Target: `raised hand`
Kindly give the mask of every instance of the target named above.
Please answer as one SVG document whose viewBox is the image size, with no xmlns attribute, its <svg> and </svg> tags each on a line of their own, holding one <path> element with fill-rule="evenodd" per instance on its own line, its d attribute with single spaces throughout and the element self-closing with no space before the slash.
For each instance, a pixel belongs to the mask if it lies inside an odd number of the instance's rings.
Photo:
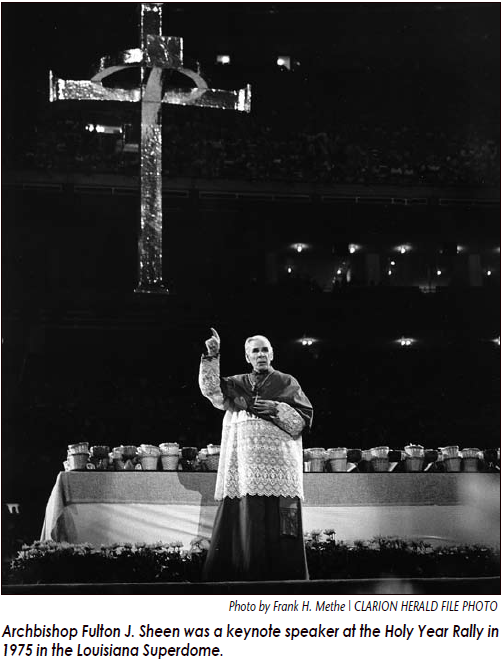
<svg viewBox="0 0 502 669">
<path fill-rule="evenodd" d="M 217 332 L 214 328 L 210 328 L 212 333 L 211 337 L 205 341 L 206 346 L 208 355 L 214 356 L 219 354 L 220 348 L 220 338 Z"/>
</svg>

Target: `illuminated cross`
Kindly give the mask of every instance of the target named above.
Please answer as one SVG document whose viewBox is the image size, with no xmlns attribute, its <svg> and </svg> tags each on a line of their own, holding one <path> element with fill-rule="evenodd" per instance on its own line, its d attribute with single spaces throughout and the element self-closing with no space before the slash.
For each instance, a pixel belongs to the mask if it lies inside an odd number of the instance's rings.
<svg viewBox="0 0 502 669">
<path fill-rule="evenodd" d="M 209 88 L 200 74 L 183 67 L 183 38 L 162 36 L 162 3 L 142 3 L 141 8 L 140 33 L 140 47 L 124 51 L 113 57 L 107 56 L 101 58 L 97 72 L 88 80 L 64 80 L 55 78 L 50 71 L 50 101 L 66 100 L 97 101 L 141 102 L 141 153 L 140 170 L 141 192 L 141 217 L 138 247 L 139 280 L 136 292 L 167 293 L 162 274 L 162 103 L 214 108 L 249 112 L 251 97 L 250 85 L 237 91 L 223 91 Z M 134 67 L 141 67 L 141 86 L 136 89 L 111 88 L 104 85 L 105 78 L 118 71 Z M 178 89 L 169 89 L 162 95 L 163 74 L 167 70 L 179 72 L 192 80 L 196 88 Z"/>
</svg>

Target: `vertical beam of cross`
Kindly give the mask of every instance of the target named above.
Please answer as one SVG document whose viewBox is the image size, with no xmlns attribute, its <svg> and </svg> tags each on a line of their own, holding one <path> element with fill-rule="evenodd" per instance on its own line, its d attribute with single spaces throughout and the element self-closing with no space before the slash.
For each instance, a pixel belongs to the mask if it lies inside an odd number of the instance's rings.
<svg viewBox="0 0 502 669">
<path fill-rule="evenodd" d="M 183 47 L 181 37 L 162 37 L 162 13 L 163 3 L 142 3 L 140 7 L 140 48 L 129 49 L 114 56 L 105 56 L 100 59 L 99 67 L 91 80 L 64 80 L 55 78 L 50 71 L 50 101 L 67 100 L 129 102 L 141 102 L 141 136 L 140 159 L 141 205 L 140 230 L 138 245 L 138 259 L 139 277 L 136 292 L 145 293 L 168 293 L 163 281 L 162 242 L 163 226 L 162 207 L 162 103 L 249 112 L 251 105 L 251 90 L 249 85 L 244 89 L 233 91 L 210 89 L 200 74 L 183 66 Z M 141 67 L 141 81 L 139 89 L 121 89 L 103 85 L 103 81 L 112 74 L 123 69 Z M 163 92 L 163 75 L 166 70 L 178 72 L 191 80 L 195 87 L 180 89 L 174 87 Z"/>
<path fill-rule="evenodd" d="M 138 265 L 139 281 L 136 292 L 168 292 L 163 283 L 162 241 L 163 231 L 162 190 L 162 69 L 153 63 L 149 74 L 145 67 L 141 67 L 141 127 L 140 172 L 141 205 L 140 228 L 138 243 Z M 140 30 L 140 45 L 143 53 L 148 54 L 148 35 L 162 36 L 162 3 L 143 3 L 141 7 Z"/>
</svg>

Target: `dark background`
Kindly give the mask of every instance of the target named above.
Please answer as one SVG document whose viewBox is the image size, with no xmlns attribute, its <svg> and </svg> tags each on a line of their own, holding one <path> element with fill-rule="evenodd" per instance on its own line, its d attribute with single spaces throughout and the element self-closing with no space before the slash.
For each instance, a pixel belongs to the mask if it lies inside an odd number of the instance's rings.
<svg viewBox="0 0 502 669">
<path fill-rule="evenodd" d="M 109 137 L 87 139 L 87 122 L 126 125 L 132 139 L 138 135 L 139 111 L 132 105 L 48 103 L 48 71 L 62 78 L 86 78 L 100 56 L 138 45 L 138 15 L 135 3 L 2 3 L 2 306 L 3 502 L 21 502 L 17 535 L 35 539 L 41 528 L 45 503 L 70 443 L 82 440 L 109 445 L 172 442 L 200 447 L 219 441 L 221 417 L 200 395 L 196 382 L 199 356 L 211 325 L 221 333 L 223 374 L 245 371 L 242 342 L 249 334 L 264 333 L 274 344 L 277 368 L 297 376 L 315 408 L 314 427 L 305 444 L 365 448 L 385 444 L 398 449 L 411 442 L 434 448 L 452 443 L 491 449 L 499 446 L 500 334 L 500 168 L 500 8 L 498 3 L 165 3 L 163 33 L 184 36 L 186 60 L 199 59 L 204 74 L 214 87 L 253 86 L 252 114 L 171 108 L 164 110 L 164 274 L 170 295 L 136 295 L 139 210 L 136 157 L 123 158 Z M 416 168 L 408 177 L 364 166 L 407 153 Z M 370 281 L 368 253 L 379 255 L 378 281 Z M 292 71 L 276 68 L 276 55 L 292 55 Z M 231 67 L 214 66 L 216 53 L 231 53 Z M 479 257 L 479 272 L 469 271 L 469 257 Z M 400 336 L 414 337 L 413 347 L 400 347 Z M 402 243 L 412 246 L 404 258 L 395 249 Z M 310 245 L 301 255 L 291 246 L 298 242 Z M 306 336 L 316 339 L 310 348 L 299 343 Z M 350 242 L 362 247 L 352 256 L 347 251 Z"/>
</svg>

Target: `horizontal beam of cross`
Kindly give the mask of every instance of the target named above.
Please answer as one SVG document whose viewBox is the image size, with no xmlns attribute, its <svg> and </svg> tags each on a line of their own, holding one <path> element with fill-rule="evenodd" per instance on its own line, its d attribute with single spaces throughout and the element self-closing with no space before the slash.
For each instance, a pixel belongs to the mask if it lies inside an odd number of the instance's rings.
<svg viewBox="0 0 502 669">
<path fill-rule="evenodd" d="M 175 88 L 167 90 L 163 95 L 160 101 L 167 104 L 213 108 L 246 112 L 250 112 L 251 98 L 251 89 L 249 85 L 244 89 L 230 91 L 207 88 Z M 95 101 L 128 102 L 136 103 L 142 101 L 140 88 L 127 89 L 106 87 L 102 83 L 89 80 L 66 80 L 55 78 L 50 72 L 50 101 Z M 153 101 L 157 105 L 157 100 Z"/>
</svg>

